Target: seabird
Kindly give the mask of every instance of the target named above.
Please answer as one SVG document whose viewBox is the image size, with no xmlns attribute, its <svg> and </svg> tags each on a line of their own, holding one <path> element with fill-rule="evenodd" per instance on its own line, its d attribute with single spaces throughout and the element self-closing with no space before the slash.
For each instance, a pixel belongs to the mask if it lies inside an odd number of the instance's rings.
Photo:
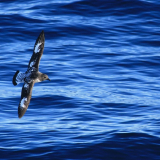
<svg viewBox="0 0 160 160">
<path fill-rule="evenodd" d="M 21 95 L 21 99 L 18 108 L 18 117 L 21 118 L 25 113 L 29 105 L 31 98 L 32 94 L 32 90 L 34 85 L 36 82 L 40 82 L 46 80 L 50 80 L 46 74 L 39 72 L 39 66 L 40 60 L 42 56 L 44 48 L 45 37 L 44 36 L 44 31 L 42 31 L 36 41 L 34 47 L 33 53 L 31 58 L 29 62 L 27 71 L 24 73 L 23 73 L 18 70 L 13 77 L 12 83 L 16 86 L 18 84 L 24 82 L 24 84 L 22 88 Z"/>
</svg>

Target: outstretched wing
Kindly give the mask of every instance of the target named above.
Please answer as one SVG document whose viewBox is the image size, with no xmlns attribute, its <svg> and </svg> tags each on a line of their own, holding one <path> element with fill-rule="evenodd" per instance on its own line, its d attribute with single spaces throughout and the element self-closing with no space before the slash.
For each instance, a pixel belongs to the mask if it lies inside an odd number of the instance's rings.
<svg viewBox="0 0 160 160">
<path fill-rule="evenodd" d="M 45 38 L 44 35 L 44 31 L 42 31 L 36 41 L 34 47 L 33 53 L 31 58 L 29 62 L 28 68 L 33 67 L 38 70 L 39 68 L 39 64 L 41 57 L 43 53 L 44 47 Z"/>
<path fill-rule="evenodd" d="M 31 98 L 32 94 L 32 90 L 35 82 L 33 80 L 31 83 L 27 83 L 25 82 L 22 89 L 21 94 L 21 98 L 18 108 L 18 117 L 21 118 L 25 113 L 29 105 Z"/>
</svg>

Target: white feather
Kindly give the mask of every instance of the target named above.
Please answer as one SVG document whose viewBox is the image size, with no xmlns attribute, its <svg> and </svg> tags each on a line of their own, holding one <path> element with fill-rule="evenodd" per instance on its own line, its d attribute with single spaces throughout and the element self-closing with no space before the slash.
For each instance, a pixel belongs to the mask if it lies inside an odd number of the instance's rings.
<svg viewBox="0 0 160 160">
<path fill-rule="evenodd" d="M 24 104 L 27 100 L 28 99 L 24 97 L 21 101 L 20 103 L 20 107 L 25 108 L 25 105 Z"/>
<path fill-rule="evenodd" d="M 28 88 L 28 84 L 26 82 L 24 85 L 25 88 Z"/>
<path fill-rule="evenodd" d="M 33 60 L 30 64 L 30 67 L 32 67 L 35 63 Z"/>
<path fill-rule="evenodd" d="M 35 47 L 34 52 L 37 53 L 40 51 L 40 45 L 43 43 L 37 43 Z"/>
</svg>

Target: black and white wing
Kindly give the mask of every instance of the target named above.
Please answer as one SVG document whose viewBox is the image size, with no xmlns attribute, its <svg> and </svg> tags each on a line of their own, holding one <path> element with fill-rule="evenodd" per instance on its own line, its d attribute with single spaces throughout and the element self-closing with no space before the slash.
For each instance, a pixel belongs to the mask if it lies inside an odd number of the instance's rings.
<svg viewBox="0 0 160 160">
<path fill-rule="evenodd" d="M 20 83 L 24 82 L 25 74 L 26 73 L 23 73 L 18 70 L 17 70 L 14 76 L 13 77 L 12 81 L 13 85 L 16 85 Z"/>
<path fill-rule="evenodd" d="M 32 94 L 32 90 L 35 82 L 33 81 L 29 83 L 27 83 L 25 82 L 22 89 L 21 94 L 21 98 L 18 108 L 18 117 L 21 118 L 25 113 L 29 105 L 31 98 Z"/>
<path fill-rule="evenodd" d="M 44 31 L 42 31 L 36 41 L 34 47 L 33 53 L 31 58 L 29 62 L 28 68 L 33 67 L 38 71 L 39 67 L 39 63 L 42 55 L 43 54 L 44 46 L 45 39 L 44 35 Z"/>
</svg>

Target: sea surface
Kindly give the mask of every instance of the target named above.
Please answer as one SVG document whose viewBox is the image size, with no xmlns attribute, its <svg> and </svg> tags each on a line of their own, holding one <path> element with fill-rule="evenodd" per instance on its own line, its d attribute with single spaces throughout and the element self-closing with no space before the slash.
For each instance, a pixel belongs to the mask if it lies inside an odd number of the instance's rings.
<svg viewBox="0 0 160 160">
<path fill-rule="evenodd" d="M 70 0 L 29 0 L 25 1 L 21 0 L 0 0 L 0 115 L 0 160 L 26 160 L 30 159 L 39 160 L 131 160 L 160 160 L 160 1 L 154 0 Z M 13 87 L 12 80 L 13 76 L 17 70 L 24 72 L 27 70 L 27 66 L 33 52 L 33 47 L 38 36 L 43 29 L 45 36 L 45 46 L 39 69 L 42 72 L 47 74 L 51 80 L 35 84 L 33 89 L 31 102 L 25 115 L 20 119 L 18 117 L 18 107 L 21 95 L 22 84 Z"/>
</svg>

